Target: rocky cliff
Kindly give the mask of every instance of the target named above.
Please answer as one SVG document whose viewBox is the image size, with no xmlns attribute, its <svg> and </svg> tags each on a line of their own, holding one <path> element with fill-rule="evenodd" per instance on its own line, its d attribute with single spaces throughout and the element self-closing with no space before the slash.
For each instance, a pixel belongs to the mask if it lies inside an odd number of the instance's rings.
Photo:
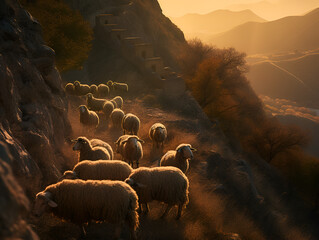
<svg viewBox="0 0 319 240">
<path fill-rule="evenodd" d="M 19 228 L 21 221 L 20 212 L 26 212 L 29 208 L 26 196 L 34 197 L 34 193 L 44 185 L 56 180 L 65 163 L 61 149 L 65 138 L 70 132 L 70 124 L 67 119 L 67 102 L 63 91 L 61 78 L 54 64 L 55 53 L 52 49 L 46 46 L 41 37 L 41 25 L 15 0 L 1 0 L 0 5 L 0 78 L 1 82 L 0 93 L 0 140 L 2 148 L 0 159 L 0 173 L 1 211 L 0 215 L 1 223 L 0 237 L 19 236 L 27 227 Z M 3 227 L 7 231 L 2 231 Z"/>
</svg>

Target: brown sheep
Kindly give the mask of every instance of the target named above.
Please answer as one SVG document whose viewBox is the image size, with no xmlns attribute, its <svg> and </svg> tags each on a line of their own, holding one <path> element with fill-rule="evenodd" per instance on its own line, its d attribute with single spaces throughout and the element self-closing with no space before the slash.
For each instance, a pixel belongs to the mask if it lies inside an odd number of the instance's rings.
<svg viewBox="0 0 319 240">
<path fill-rule="evenodd" d="M 65 92 L 70 95 L 74 95 L 75 93 L 75 88 L 73 84 L 74 83 L 70 83 L 66 84 L 65 88 Z"/>
<path fill-rule="evenodd" d="M 116 107 L 121 109 L 123 106 L 123 98 L 121 96 L 118 96 L 114 97 L 111 101 L 113 100 L 116 104 Z"/>
<path fill-rule="evenodd" d="M 99 84 L 98 87 L 98 95 L 100 98 L 104 98 L 108 96 L 110 91 L 108 86 L 104 84 Z"/>
<path fill-rule="evenodd" d="M 80 120 L 81 124 L 82 124 L 87 126 L 96 127 L 99 125 L 99 118 L 97 114 L 93 111 L 88 110 L 88 109 L 85 105 L 81 105 L 80 107 L 79 105 L 80 116 Z"/>
<path fill-rule="evenodd" d="M 120 128 L 121 126 L 122 121 L 125 115 L 125 113 L 120 109 L 114 109 L 111 114 L 111 116 L 110 116 L 112 121 L 113 127 Z"/>
<path fill-rule="evenodd" d="M 149 136 L 153 143 L 153 148 L 155 147 L 159 148 L 164 146 L 164 141 L 166 140 L 167 136 L 167 132 L 166 128 L 163 124 L 159 123 L 156 123 L 152 125 L 149 131 Z"/>
<path fill-rule="evenodd" d="M 139 130 L 140 125 L 140 121 L 138 117 L 135 115 L 131 113 L 129 113 L 125 115 L 122 121 L 122 128 L 124 133 L 122 134 L 126 134 L 137 135 Z"/>
<path fill-rule="evenodd" d="M 77 179 L 78 180 L 64 180 L 58 183 L 49 185 L 44 191 L 37 193 L 33 213 L 37 216 L 41 216 L 45 212 L 51 212 L 56 216 L 64 220 L 68 220 L 82 227 L 81 229 L 85 235 L 84 224 L 93 221 L 100 222 L 105 221 L 116 224 L 117 228 L 115 232 L 116 238 L 120 238 L 121 225 L 124 221 L 128 226 L 130 230 L 131 238 L 136 239 L 135 231 L 139 224 L 139 218 L 137 212 L 137 208 L 138 198 L 134 190 L 126 183 L 119 181 L 109 181 L 111 180 L 95 181 L 91 180 L 85 181 Z"/>
<path fill-rule="evenodd" d="M 83 161 L 84 160 L 93 160 L 91 161 L 98 160 L 109 160 L 112 158 L 111 157 L 107 149 L 105 149 L 105 147 L 96 146 L 94 147 L 93 148 L 89 140 L 85 137 L 79 137 L 75 140 L 72 141 L 76 143 L 75 144 L 73 147 L 73 151 L 78 151 L 80 152 L 79 157 L 79 162 Z"/>
<path fill-rule="evenodd" d="M 182 173 L 187 173 L 189 166 L 189 159 L 192 160 L 193 158 L 193 152 L 191 151 L 198 151 L 189 144 L 181 144 L 175 149 L 177 150 L 171 150 L 169 151 L 162 157 L 160 162 L 160 166 L 173 166 L 178 168 L 184 172 Z"/>
<path fill-rule="evenodd" d="M 118 160 L 111 161 L 105 160 L 101 160 L 93 161 L 85 160 L 75 165 L 72 171 L 65 171 L 63 175 L 59 180 L 67 179 L 71 179 L 94 180 L 115 180 L 124 181 L 131 173 L 133 169 L 126 163 L 122 161 Z"/>
<path fill-rule="evenodd" d="M 105 116 L 107 121 L 108 121 L 110 117 L 112 112 L 114 109 L 114 105 L 109 101 L 105 101 L 104 105 L 103 106 L 103 110 L 102 110 Z"/>
<path fill-rule="evenodd" d="M 90 86 L 90 93 L 92 93 L 94 97 L 98 97 L 98 89 L 97 85 L 93 84 Z"/>
<path fill-rule="evenodd" d="M 108 100 L 103 99 L 95 98 L 92 93 L 88 93 L 86 96 L 87 100 L 87 107 L 91 110 L 95 111 L 99 111 L 103 110 L 103 107 L 105 103 Z"/>
<path fill-rule="evenodd" d="M 120 153 L 123 159 L 123 161 L 127 162 L 133 167 L 135 161 L 137 168 L 139 167 L 139 160 L 142 159 L 143 155 L 143 149 L 141 143 L 145 142 L 137 137 L 139 136 L 133 135 L 122 135 L 116 142 L 116 149 L 117 153 Z"/>
<path fill-rule="evenodd" d="M 119 92 L 117 93 L 121 92 L 124 93 L 128 92 L 128 85 L 125 83 L 123 83 L 113 82 L 112 86 L 114 91 Z"/>
<path fill-rule="evenodd" d="M 113 158 L 114 160 L 114 155 L 112 147 L 110 146 L 111 145 L 99 139 L 91 139 L 90 142 L 92 146 L 93 147 L 100 146 L 98 147 L 103 147 L 108 151 L 112 161 Z"/>
<path fill-rule="evenodd" d="M 75 81 L 74 83 L 75 91 L 75 95 L 82 96 L 88 94 L 90 92 L 90 88 L 89 85 L 85 84 L 81 84 L 79 81 Z"/>
<path fill-rule="evenodd" d="M 165 211 L 162 216 L 162 218 L 166 216 L 170 210 L 174 205 L 178 205 L 178 212 L 176 218 L 178 219 L 181 217 L 182 209 L 187 205 L 189 200 L 188 195 L 189 182 L 187 177 L 182 171 L 177 168 L 173 167 L 156 167 L 152 168 L 142 167 L 141 168 L 133 170 L 132 174 L 129 177 L 125 182 L 132 186 L 138 195 L 140 207 L 140 211 L 142 211 L 142 204 L 145 204 L 146 208 L 146 212 L 149 212 L 148 203 L 154 200 L 166 203 L 167 207 Z"/>
</svg>

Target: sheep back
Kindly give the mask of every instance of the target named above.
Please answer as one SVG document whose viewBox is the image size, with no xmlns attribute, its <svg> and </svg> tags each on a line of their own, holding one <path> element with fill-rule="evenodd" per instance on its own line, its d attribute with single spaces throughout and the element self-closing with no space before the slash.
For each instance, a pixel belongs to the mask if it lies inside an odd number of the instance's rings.
<svg viewBox="0 0 319 240">
<path fill-rule="evenodd" d="M 93 148 L 94 147 L 98 147 L 96 146 L 103 147 L 108 151 L 111 158 L 109 159 L 114 159 L 114 153 L 112 147 L 110 146 L 111 145 L 99 139 L 91 139 L 90 142 Z"/>
<path fill-rule="evenodd" d="M 103 84 L 99 84 L 98 87 L 98 96 L 102 98 L 107 97 L 109 94 L 109 87 L 107 85 Z"/>
<path fill-rule="evenodd" d="M 116 102 L 117 109 L 118 108 L 122 108 L 123 104 L 123 98 L 121 96 L 117 96 L 112 99 L 115 103 Z"/>
<path fill-rule="evenodd" d="M 73 170 L 76 174 L 77 177 L 84 180 L 117 180 L 124 181 L 131 173 L 133 169 L 126 163 L 122 161 L 118 160 L 108 161 L 110 160 L 106 160 L 90 161 L 86 160 L 77 164 L 73 169 Z"/>
<path fill-rule="evenodd" d="M 124 131 L 129 133 L 133 135 L 137 135 L 139 130 L 140 125 L 140 121 L 138 117 L 136 115 L 129 113 L 125 115 L 122 121 L 122 128 Z"/>
<path fill-rule="evenodd" d="M 127 220 L 129 225 L 135 228 L 137 227 L 139 222 L 137 212 L 136 214 L 138 197 L 133 189 L 126 184 L 120 181 L 111 181 L 107 180 L 99 181 L 93 181 L 91 180 L 85 181 L 77 179 L 78 180 L 64 180 L 61 182 L 49 186 L 44 190 L 52 193 L 53 198 L 52 200 L 58 204 L 57 208 L 50 208 L 54 214 L 62 219 L 69 220 L 75 223 L 82 224 L 92 220 L 97 221 L 107 221 L 113 223 L 118 223 Z"/>
<path fill-rule="evenodd" d="M 111 114 L 114 109 L 114 105 L 109 101 L 106 101 L 103 106 L 103 112 L 107 120 L 109 119 Z"/>
<path fill-rule="evenodd" d="M 103 148 L 105 147 L 95 146 L 97 147 L 94 147 L 90 150 L 87 151 L 83 150 L 80 151 L 79 159 L 79 163 L 80 162 L 84 160 L 90 160 L 94 161 L 99 160 L 110 160 L 111 158 L 111 157 L 107 149 Z"/>
<path fill-rule="evenodd" d="M 140 203 L 146 203 L 155 200 L 169 204 L 175 205 L 180 204 L 186 205 L 189 201 L 188 196 L 188 192 L 189 184 L 188 179 L 182 171 L 177 168 L 173 167 L 155 167 L 153 168 L 141 167 L 134 170 L 128 179 L 133 179 L 135 183 L 141 184 L 142 186 L 135 189 L 139 197 Z"/>
<path fill-rule="evenodd" d="M 65 92 L 70 95 L 74 95 L 75 93 L 75 88 L 73 84 L 74 83 L 70 83 L 66 84 L 65 88 Z"/>
<path fill-rule="evenodd" d="M 125 115 L 123 111 L 120 109 L 114 109 L 112 112 L 110 117 L 111 117 L 112 122 L 113 126 L 118 127 L 120 127 L 123 119 Z"/>
<path fill-rule="evenodd" d="M 84 105 L 82 105 L 78 108 L 80 108 L 80 122 L 85 125 L 92 126 L 98 126 L 99 124 L 99 118 L 97 114 L 93 111 L 88 110 L 86 106 Z M 82 113 L 81 108 L 85 108 L 85 111 L 83 112 Z"/>
</svg>

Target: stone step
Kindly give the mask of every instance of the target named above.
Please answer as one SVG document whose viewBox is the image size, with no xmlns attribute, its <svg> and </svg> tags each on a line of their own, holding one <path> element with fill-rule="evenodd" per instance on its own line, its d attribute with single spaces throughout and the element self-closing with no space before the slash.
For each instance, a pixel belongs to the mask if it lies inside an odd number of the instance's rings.
<svg viewBox="0 0 319 240">
<path fill-rule="evenodd" d="M 154 52 L 153 45 L 149 43 L 139 43 L 141 44 L 137 44 L 134 46 L 135 50 L 135 55 L 138 57 L 142 57 L 140 58 L 147 59 L 154 58 Z"/>
<path fill-rule="evenodd" d="M 141 43 L 142 42 L 142 38 L 138 37 L 127 37 L 123 39 L 123 41 L 124 43 L 129 45 L 134 46 Z"/>
<path fill-rule="evenodd" d="M 111 32 L 112 37 L 116 39 L 121 41 L 122 40 L 128 36 L 126 36 L 127 30 L 128 29 L 112 29 Z"/>
</svg>

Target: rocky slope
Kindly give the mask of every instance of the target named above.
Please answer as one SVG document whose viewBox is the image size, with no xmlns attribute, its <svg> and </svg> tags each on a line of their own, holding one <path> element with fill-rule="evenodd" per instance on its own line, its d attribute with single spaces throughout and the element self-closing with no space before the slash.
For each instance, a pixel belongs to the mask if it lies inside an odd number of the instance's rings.
<svg viewBox="0 0 319 240">
<path fill-rule="evenodd" d="M 61 150 L 65 138 L 70 132 L 70 126 L 67 116 L 67 104 L 60 76 L 54 65 L 54 51 L 45 45 L 41 36 L 41 26 L 28 12 L 24 10 L 16 0 L 6 0 L 0 2 L 0 77 L 1 81 L 0 96 L 0 140 L 2 148 L 0 159 L 0 189 L 2 201 L 0 205 L 1 211 L 0 215 L 1 223 L 0 237 L 20 237 L 27 240 L 27 235 L 23 237 L 27 229 L 20 215 L 19 209 L 23 209 L 26 213 L 30 206 L 26 196 L 33 198 L 35 193 L 44 185 L 56 180 L 65 164 Z M 29 234 L 31 239 L 37 238 Z M 17 181 L 21 184 L 19 188 Z M 7 231 L 2 231 L 3 227 Z"/>
</svg>

